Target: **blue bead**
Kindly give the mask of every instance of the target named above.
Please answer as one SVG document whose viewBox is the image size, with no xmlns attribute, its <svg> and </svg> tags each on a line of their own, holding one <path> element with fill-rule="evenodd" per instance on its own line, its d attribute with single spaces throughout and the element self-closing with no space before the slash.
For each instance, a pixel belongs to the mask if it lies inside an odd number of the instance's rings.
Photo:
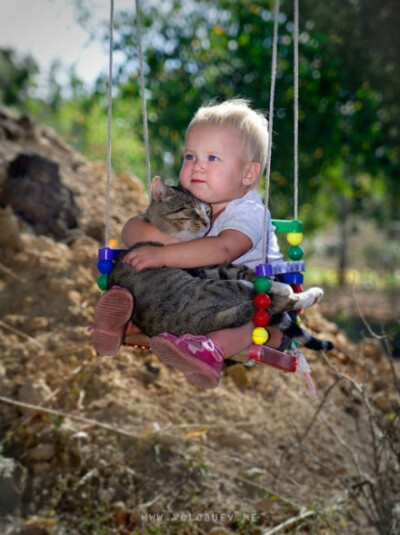
<svg viewBox="0 0 400 535">
<path fill-rule="evenodd" d="M 257 266 L 256 267 L 256 271 L 257 277 L 269 277 L 273 275 L 272 264 L 261 264 Z"/>
<path fill-rule="evenodd" d="M 108 274 L 111 273 L 114 264 L 113 263 L 111 260 L 99 260 L 97 264 L 97 267 L 100 273 L 104 274 Z"/>
<path fill-rule="evenodd" d="M 281 281 L 290 284 L 302 284 L 304 280 L 304 277 L 302 273 L 296 272 L 298 273 L 286 273 L 281 275 Z"/>
<path fill-rule="evenodd" d="M 125 249 L 113 249 L 108 247 L 105 247 L 98 249 L 98 257 L 99 261 L 107 260 L 108 261 L 113 260 L 117 259 L 115 258 Z"/>
<path fill-rule="evenodd" d="M 270 276 L 296 272 L 305 271 L 305 261 L 297 261 L 285 262 L 283 261 L 272 264 L 261 264 L 256 267 L 256 273 L 258 277 L 266 276 L 270 277 Z"/>
</svg>

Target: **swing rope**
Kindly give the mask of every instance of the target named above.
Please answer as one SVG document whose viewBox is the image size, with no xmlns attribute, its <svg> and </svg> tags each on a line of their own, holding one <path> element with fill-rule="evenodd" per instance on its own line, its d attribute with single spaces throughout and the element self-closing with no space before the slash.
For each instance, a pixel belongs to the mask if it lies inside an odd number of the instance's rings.
<svg viewBox="0 0 400 535">
<path fill-rule="evenodd" d="M 272 141 L 273 127 L 274 105 L 276 79 L 277 63 L 278 24 L 280 2 L 279 0 L 275 0 L 274 9 L 274 14 L 273 18 L 274 22 L 273 38 L 272 57 L 271 78 L 270 99 L 269 106 L 268 129 L 267 161 L 264 200 L 265 213 L 263 234 L 262 253 L 262 259 L 268 261 L 267 257 L 269 246 L 268 217 L 269 190 L 270 186 L 270 178 L 272 154 Z"/>
<path fill-rule="evenodd" d="M 262 258 L 268 260 L 269 237 L 267 216 L 268 210 L 271 168 L 275 89 L 276 82 L 278 35 L 280 0 L 275 0 L 273 20 L 274 20 L 271 75 L 270 99 L 269 106 L 267 160 L 264 198 L 265 212 L 262 249 Z M 107 139 L 107 171 L 106 190 L 105 247 L 108 247 L 109 240 L 111 161 L 111 139 L 112 105 L 113 59 L 114 0 L 110 0 L 109 41 L 109 65 L 108 88 L 108 116 Z M 298 136 L 299 72 L 299 55 L 298 51 L 299 31 L 299 9 L 298 0 L 294 0 L 294 135 L 294 219 L 298 218 Z M 144 77 L 144 68 L 140 13 L 140 0 L 135 0 L 136 12 L 136 24 L 140 77 L 141 99 L 143 126 L 143 132 L 145 148 L 148 190 L 151 190 L 151 175 L 147 112 Z"/>
<path fill-rule="evenodd" d="M 113 75 L 113 40 L 114 12 L 114 0 L 110 0 L 109 34 L 109 62 L 108 85 L 108 113 L 107 136 L 107 153 L 106 176 L 106 203 L 105 226 L 105 247 L 107 247 L 109 242 L 110 226 L 110 200 L 111 178 L 111 136 L 112 114 L 112 97 Z"/>
<path fill-rule="evenodd" d="M 114 0 L 110 0 L 109 31 L 109 63 L 108 68 L 108 97 L 107 148 L 106 179 L 106 196 L 105 219 L 105 246 L 107 249 L 110 239 L 110 201 L 111 181 L 112 129 L 112 99 L 113 77 L 113 58 L 114 36 Z M 138 52 L 140 76 L 141 96 L 143 124 L 143 129 L 146 160 L 146 169 L 148 188 L 150 192 L 151 186 L 150 152 L 149 145 L 148 126 L 145 91 L 144 76 L 144 68 L 141 33 L 140 10 L 139 0 L 135 0 L 136 6 L 136 22 L 137 30 Z"/>
<path fill-rule="evenodd" d="M 294 219 L 298 220 L 298 183 L 299 179 L 298 172 L 299 174 L 298 163 L 298 128 L 299 106 L 299 0 L 294 0 L 294 40 L 293 44 L 294 48 Z"/>
<path fill-rule="evenodd" d="M 141 98 L 144 142 L 145 144 L 146 168 L 148 189 L 149 193 L 151 190 L 151 178 L 150 155 L 149 143 L 148 128 L 147 112 L 144 77 L 144 68 L 142 42 L 140 12 L 140 4 L 139 0 L 135 0 L 136 12 L 136 23 L 138 46 L 138 52 L 140 76 Z"/>
<path fill-rule="evenodd" d="M 268 209 L 271 167 L 272 153 L 272 144 L 275 90 L 276 82 L 277 60 L 278 29 L 279 9 L 279 0 L 275 0 L 273 17 L 274 23 L 272 54 L 271 81 L 268 126 L 268 142 L 265 191 L 264 200 L 265 212 L 262 251 L 262 257 L 268 264 L 269 235 L 268 228 Z M 299 0 L 294 0 L 294 31 L 293 36 L 294 58 L 294 219 L 297 220 L 298 216 L 299 171 L 298 160 L 298 127 L 299 105 L 299 4 Z"/>
</svg>

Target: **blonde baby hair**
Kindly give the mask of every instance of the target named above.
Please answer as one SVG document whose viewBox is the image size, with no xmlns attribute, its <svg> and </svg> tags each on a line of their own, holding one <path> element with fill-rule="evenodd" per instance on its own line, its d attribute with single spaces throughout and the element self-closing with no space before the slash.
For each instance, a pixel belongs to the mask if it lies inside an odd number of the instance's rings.
<svg viewBox="0 0 400 535">
<path fill-rule="evenodd" d="M 188 129 L 194 126 L 222 126 L 234 128 L 239 132 L 241 136 L 250 161 L 260 163 L 260 172 L 257 179 L 256 184 L 258 183 L 264 172 L 267 160 L 268 144 L 268 122 L 266 118 L 262 113 L 251 108 L 247 100 L 237 98 L 218 103 L 212 102 L 208 105 L 203 106 L 198 109 L 190 123 Z"/>
</svg>

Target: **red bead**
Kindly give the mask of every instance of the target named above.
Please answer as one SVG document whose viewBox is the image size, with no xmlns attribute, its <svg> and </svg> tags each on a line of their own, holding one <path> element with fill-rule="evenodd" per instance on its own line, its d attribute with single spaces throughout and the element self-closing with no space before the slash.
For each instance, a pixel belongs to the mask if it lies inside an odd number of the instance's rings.
<svg viewBox="0 0 400 535">
<path fill-rule="evenodd" d="M 258 309 L 268 309 L 271 303 L 271 300 L 268 294 L 262 293 L 260 293 L 255 296 L 253 300 L 254 306 Z"/>
<path fill-rule="evenodd" d="M 253 323 L 258 327 L 264 327 L 269 324 L 270 321 L 270 317 L 268 313 L 264 310 L 258 310 L 253 316 Z"/>
<path fill-rule="evenodd" d="M 294 292 L 295 293 L 299 293 L 303 292 L 303 288 L 301 284 L 292 284 L 291 286 Z"/>
</svg>

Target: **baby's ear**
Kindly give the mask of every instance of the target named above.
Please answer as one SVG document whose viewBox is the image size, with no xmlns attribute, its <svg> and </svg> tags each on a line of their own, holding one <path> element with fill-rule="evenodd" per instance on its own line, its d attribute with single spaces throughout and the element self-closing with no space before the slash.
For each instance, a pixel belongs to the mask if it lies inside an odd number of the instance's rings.
<svg viewBox="0 0 400 535">
<path fill-rule="evenodd" d="M 250 162 L 250 163 L 246 165 L 245 171 L 243 176 L 242 181 L 245 186 L 252 186 L 257 180 L 258 176 L 260 172 L 260 164 L 257 162 Z"/>
</svg>

